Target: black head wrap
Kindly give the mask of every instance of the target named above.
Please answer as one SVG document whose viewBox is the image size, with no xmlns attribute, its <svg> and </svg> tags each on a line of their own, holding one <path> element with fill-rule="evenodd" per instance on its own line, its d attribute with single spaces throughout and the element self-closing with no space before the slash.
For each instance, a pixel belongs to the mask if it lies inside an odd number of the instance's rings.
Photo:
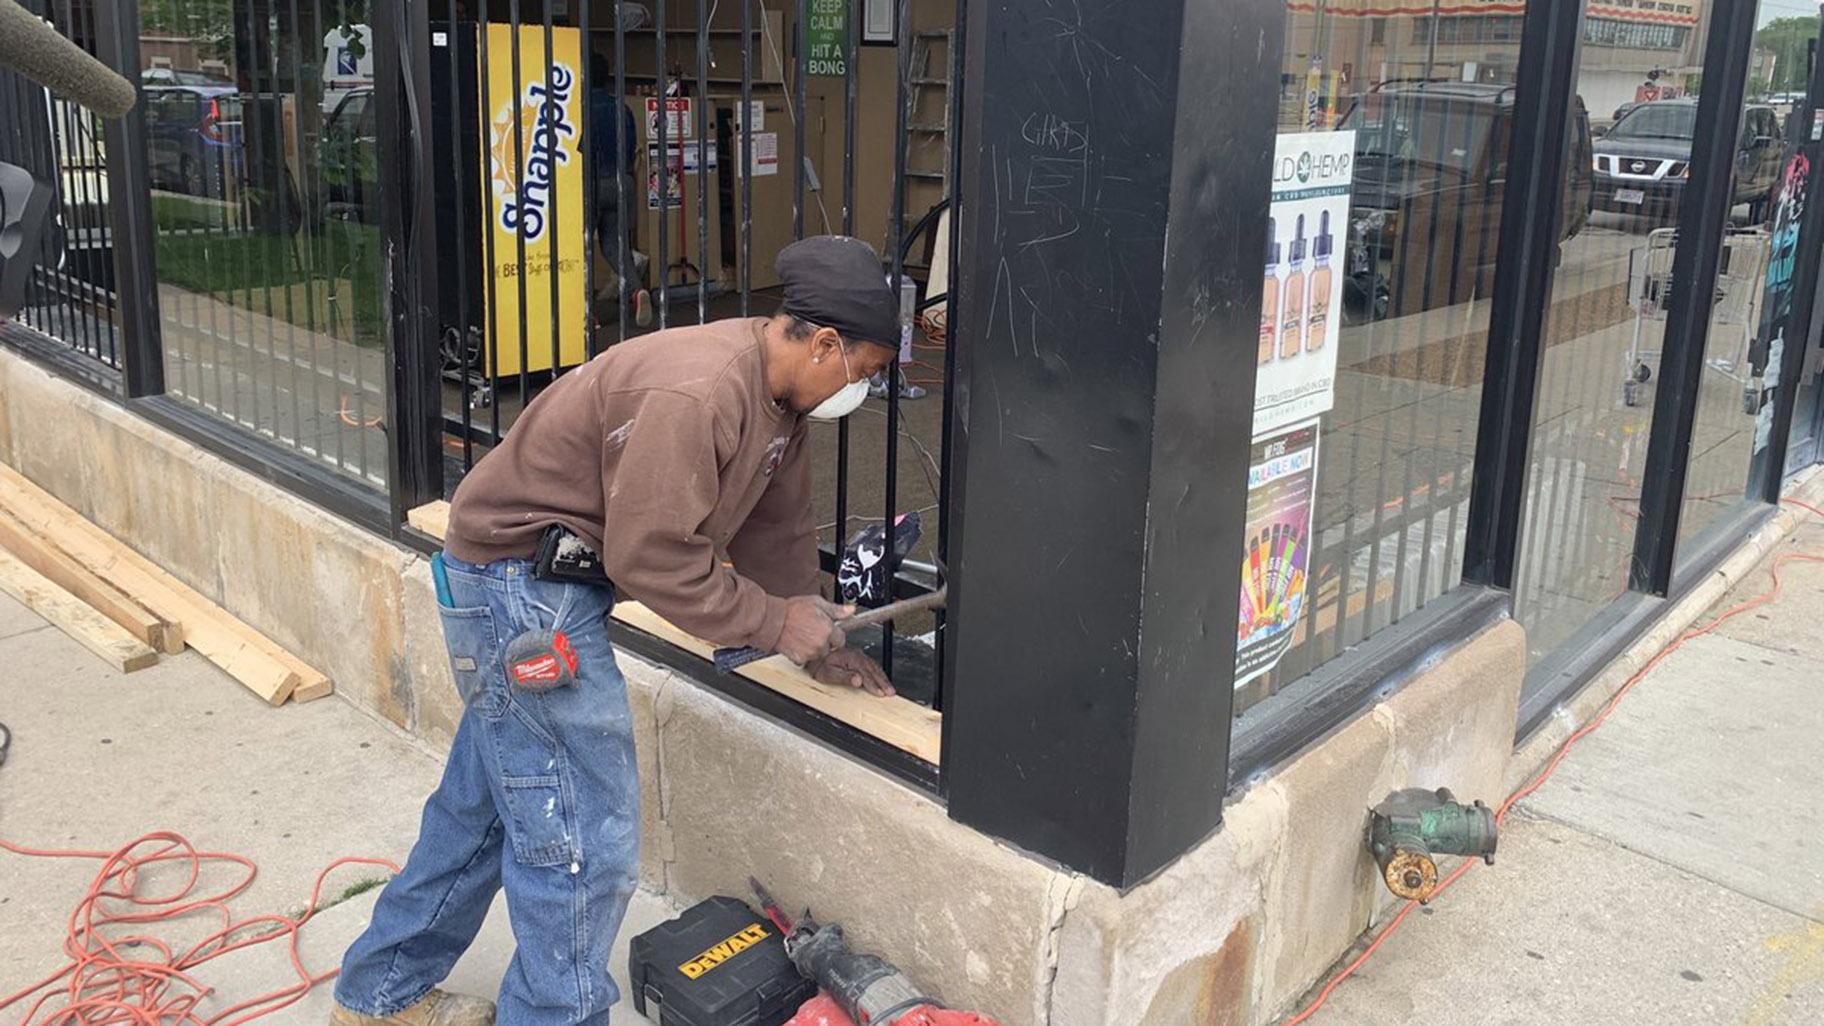
<svg viewBox="0 0 1824 1026">
<path fill-rule="evenodd" d="M 865 242 L 845 236 L 816 236 L 797 241 L 780 251 L 775 266 L 784 285 L 783 312 L 816 326 L 832 327 L 846 339 L 865 341 L 897 349 L 900 331 L 898 306 L 876 252 Z"/>
</svg>

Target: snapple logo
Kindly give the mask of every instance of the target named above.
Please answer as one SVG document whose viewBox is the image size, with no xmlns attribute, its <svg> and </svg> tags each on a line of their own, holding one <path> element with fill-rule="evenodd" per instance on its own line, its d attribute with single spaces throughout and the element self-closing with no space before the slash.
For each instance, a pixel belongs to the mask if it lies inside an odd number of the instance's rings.
<svg viewBox="0 0 1824 1026">
<path fill-rule="evenodd" d="M 1347 177 L 1352 159 L 1352 154 L 1346 152 L 1317 155 L 1307 150 L 1295 156 L 1286 156 L 1276 161 L 1273 181 L 1277 185 L 1295 180 L 1302 185 L 1310 183 L 1314 178 L 1321 182 Z"/>
<path fill-rule="evenodd" d="M 553 63 L 547 81 L 530 81 L 519 104 L 510 100 L 497 111 L 491 127 L 492 186 L 499 205 L 498 223 L 503 232 L 522 232 L 528 241 L 536 241 L 544 236 L 551 193 L 555 187 L 558 166 L 570 163 L 576 151 L 577 126 L 572 119 L 575 73 L 567 64 Z M 515 145 L 523 148 L 524 166 L 515 174 Z"/>
</svg>

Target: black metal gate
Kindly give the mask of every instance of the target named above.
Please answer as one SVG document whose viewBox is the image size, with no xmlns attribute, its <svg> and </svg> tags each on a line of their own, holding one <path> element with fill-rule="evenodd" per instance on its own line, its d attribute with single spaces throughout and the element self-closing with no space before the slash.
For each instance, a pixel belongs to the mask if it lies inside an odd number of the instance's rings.
<svg viewBox="0 0 1824 1026">
<path fill-rule="evenodd" d="M 383 61 L 397 53 L 405 93 L 381 107 L 382 159 L 394 152 L 397 252 L 435 254 L 412 259 L 394 285 L 403 461 L 395 480 L 395 502 L 404 509 L 445 498 L 551 380 L 622 341 L 666 327 L 775 312 L 779 299 L 773 256 L 792 239 L 823 233 L 860 237 L 882 253 L 882 272 L 902 296 L 902 353 L 855 416 L 812 431 L 825 570 L 856 531 L 903 514 L 924 517 L 924 538 L 891 572 L 901 595 L 935 587 L 948 531 L 946 477 L 952 352 L 945 329 L 958 219 L 949 216 L 961 91 L 960 2 L 939 0 L 849 4 L 846 0 L 662 0 L 620 4 L 529 0 L 429 0 L 375 33 Z M 890 625 L 870 642 L 904 694 L 940 708 L 941 615 Z"/>
</svg>

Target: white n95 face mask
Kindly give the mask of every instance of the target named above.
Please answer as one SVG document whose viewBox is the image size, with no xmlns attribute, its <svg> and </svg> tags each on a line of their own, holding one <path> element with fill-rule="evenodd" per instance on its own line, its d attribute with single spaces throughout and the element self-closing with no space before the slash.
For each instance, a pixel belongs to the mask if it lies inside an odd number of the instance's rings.
<svg viewBox="0 0 1824 1026">
<path fill-rule="evenodd" d="M 811 418 L 821 420 L 838 420 L 854 412 L 866 398 L 868 393 L 868 382 L 864 379 L 847 385 L 819 404 L 806 415 Z"/>
<path fill-rule="evenodd" d="M 868 393 L 868 383 L 866 379 L 849 383 L 821 402 L 807 414 L 810 418 L 827 421 L 840 419 L 854 412 L 866 398 Z M 839 347 L 844 366 L 845 378 L 851 373 L 845 351 Z"/>
</svg>

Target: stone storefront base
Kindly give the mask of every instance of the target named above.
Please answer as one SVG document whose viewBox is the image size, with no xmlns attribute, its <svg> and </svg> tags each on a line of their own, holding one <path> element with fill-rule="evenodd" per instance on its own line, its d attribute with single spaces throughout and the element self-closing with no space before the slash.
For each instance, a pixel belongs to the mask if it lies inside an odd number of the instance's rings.
<svg viewBox="0 0 1824 1026">
<path fill-rule="evenodd" d="M 623 655 L 637 725 L 643 801 L 642 883 L 684 901 L 717 893 L 743 895 L 749 874 L 766 881 L 785 903 L 843 923 L 858 945 L 892 959 L 955 1006 L 979 1008 L 1011 1026 L 1264 1024 L 1283 1012 L 1386 906 L 1372 864 L 1361 848 L 1366 808 L 1393 787 L 1449 785 L 1462 796 L 1496 799 L 1504 792 L 1524 653 L 1521 629 L 1507 621 L 1455 646 L 1427 671 L 1231 801 L 1223 827 L 1155 878 L 1122 894 L 950 821 L 941 803 L 662 667 Z M 340 697 L 434 746 L 446 745 L 461 713 L 449 677 L 425 558 L 329 514 L 11 353 L 0 349 L 0 459 L 331 676 Z"/>
</svg>

